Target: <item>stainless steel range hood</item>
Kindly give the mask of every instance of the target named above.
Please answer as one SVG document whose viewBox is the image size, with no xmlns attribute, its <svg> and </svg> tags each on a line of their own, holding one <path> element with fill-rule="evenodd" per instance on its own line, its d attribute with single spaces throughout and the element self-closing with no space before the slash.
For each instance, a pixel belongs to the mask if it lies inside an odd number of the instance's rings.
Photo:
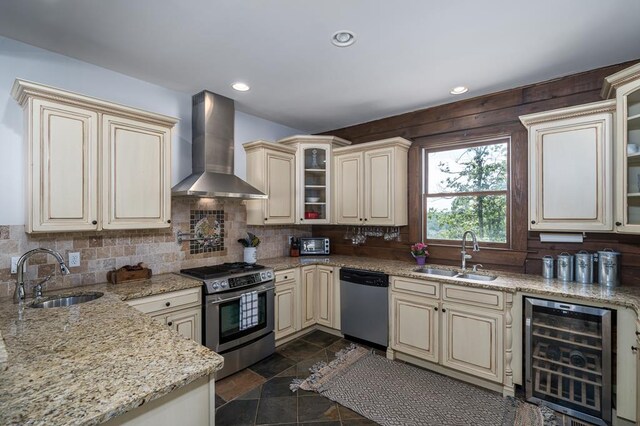
<svg viewBox="0 0 640 426">
<path fill-rule="evenodd" d="M 173 187 L 172 196 L 222 197 L 246 199 L 264 199 L 268 196 L 234 175 L 234 127 L 235 109 L 233 100 L 207 91 L 203 91 L 193 96 L 192 101 L 193 108 L 192 113 L 192 174 Z"/>
</svg>

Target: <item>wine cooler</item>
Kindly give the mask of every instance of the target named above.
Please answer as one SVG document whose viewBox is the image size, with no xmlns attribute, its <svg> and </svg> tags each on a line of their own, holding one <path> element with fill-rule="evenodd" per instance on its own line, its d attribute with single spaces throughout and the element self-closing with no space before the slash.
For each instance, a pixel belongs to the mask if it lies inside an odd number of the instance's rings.
<svg viewBox="0 0 640 426">
<path fill-rule="evenodd" d="M 610 310 L 538 299 L 525 298 L 526 360 L 526 397 L 528 401 L 546 405 L 555 410 L 597 425 L 611 425 L 612 409 L 612 368 L 611 335 L 612 314 Z"/>
</svg>

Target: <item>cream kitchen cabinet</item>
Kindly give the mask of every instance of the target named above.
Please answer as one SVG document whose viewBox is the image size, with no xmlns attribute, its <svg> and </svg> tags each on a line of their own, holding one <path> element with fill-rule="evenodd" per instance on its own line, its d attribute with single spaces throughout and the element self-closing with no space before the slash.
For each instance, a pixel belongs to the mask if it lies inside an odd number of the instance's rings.
<svg viewBox="0 0 640 426">
<path fill-rule="evenodd" d="M 296 209 L 295 224 L 331 224 L 332 204 L 332 148 L 350 145 L 349 141 L 332 136 L 297 135 L 276 141 L 277 144 L 296 148 L 296 191 L 295 198 Z"/>
<path fill-rule="evenodd" d="M 616 174 L 615 182 L 616 192 L 616 231 L 623 233 L 640 233 L 640 63 L 628 68 L 606 78 L 603 85 L 602 94 L 604 98 L 615 98 L 616 108 L 615 166 Z"/>
<path fill-rule="evenodd" d="M 340 329 L 340 316 L 339 312 L 340 308 L 339 291 L 339 268 L 321 265 L 309 265 L 301 268 L 301 281 L 302 289 L 300 298 L 300 302 L 302 307 L 302 329 L 317 324 L 336 329 Z"/>
<path fill-rule="evenodd" d="M 171 190 L 171 129 L 165 126 L 140 121 L 104 113 L 102 117 L 102 186 L 103 190 L 102 211 L 102 229 L 127 229 L 168 227 L 170 222 Z"/>
<path fill-rule="evenodd" d="M 164 324 L 176 332 L 185 337 L 200 343 L 202 342 L 202 313 L 201 290 L 200 286 L 188 289 L 165 293 L 126 301 L 129 305 L 142 312 L 148 314 L 153 318 Z"/>
<path fill-rule="evenodd" d="M 347 147 L 334 149 L 334 201 L 335 223 L 343 225 L 371 225 L 404 226 L 408 223 L 407 202 L 407 161 L 410 142 L 402 138 L 393 138 Z"/>
<path fill-rule="evenodd" d="M 269 225 L 294 224 L 296 216 L 295 189 L 295 157 L 296 149 L 286 146 L 260 140 L 252 142 L 243 145 L 247 156 L 247 182 L 268 195 L 268 199 L 260 200 L 250 200 L 246 201 L 247 209 L 247 225 Z"/>
<path fill-rule="evenodd" d="M 25 111 L 25 136 L 27 147 L 27 203 L 26 232 L 57 232 L 114 229 L 163 228 L 170 226 L 170 207 L 171 133 L 176 119 L 127 107 L 18 79 L 14 84 L 12 94 Z"/>
<path fill-rule="evenodd" d="M 298 276 L 298 272 L 295 268 L 282 271 L 275 272 L 275 339 L 277 340 L 290 335 L 300 330 L 300 305 L 299 298 L 300 288 Z"/>
<path fill-rule="evenodd" d="M 602 101 L 584 105 L 522 116 L 520 120 L 529 130 L 529 229 L 537 231 L 613 231 L 613 117 L 615 110 L 615 101 Z"/>
<path fill-rule="evenodd" d="M 513 392 L 512 379 L 509 363 L 509 375 L 505 374 L 505 358 L 511 355 L 511 347 L 504 343 L 511 331 L 510 312 L 505 313 L 505 296 L 502 292 L 400 277 L 391 277 L 390 300 L 390 356 L 402 358 L 403 354 L 495 383 L 505 384 L 505 392 Z"/>
</svg>

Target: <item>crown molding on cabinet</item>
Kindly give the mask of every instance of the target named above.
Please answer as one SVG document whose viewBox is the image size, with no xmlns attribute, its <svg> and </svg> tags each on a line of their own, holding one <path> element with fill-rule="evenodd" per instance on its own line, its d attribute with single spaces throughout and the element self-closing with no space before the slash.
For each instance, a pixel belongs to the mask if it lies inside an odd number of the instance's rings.
<svg viewBox="0 0 640 426">
<path fill-rule="evenodd" d="M 344 147 L 334 149 L 334 153 L 339 153 L 354 152 L 366 150 L 372 150 L 381 147 L 399 147 L 408 149 L 411 146 L 412 142 L 404 138 L 400 137 L 391 138 L 370 142 Z"/>
<path fill-rule="evenodd" d="M 296 154 L 296 147 L 291 147 L 277 143 L 271 142 L 264 140 L 257 140 L 243 144 L 243 146 L 246 152 L 257 149 L 262 148 L 266 148 L 272 151 L 276 151 L 291 154 Z"/>
<path fill-rule="evenodd" d="M 605 78 L 603 84 L 601 92 L 601 97 L 604 99 L 610 99 L 615 97 L 617 88 L 626 83 L 635 79 L 640 78 L 640 62 L 628 68 L 622 70 Z"/>
<path fill-rule="evenodd" d="M 177 118 L 150 112 L 135 108 L 130 107 L 65 90 L 56 88 L 22 79 L 16 78 L 11 93 L 12 97 L 24 108 L 30 98 L 37 98 L 61 102 L 75 106 L 84 108 L 88 108 L 99 113 L 116 114 L 127 118 L 149 122 L 160 125 L 173 127 L 179 120 Z"/>
<path fill-rule="evenodd" d="M 350 141 L 335 136 L 313 135 L 294 135 L 289 137 L 278 140 L 276 143 L 286 145 L 296 145 L 300 143 L 331 143 L 333 147 L 341 147 L 351 145 Z"/>
<path fill-rule="evenodd" d="M 616 100 L 604 100 L 606 101 L 601 101 L 568 108 L 564 108 L 525 115 L 519 117 L 522 124 L 528 127 L 533 125 L 565 119 L 577 118 L 582 116 L 606 112 L 615 112 L 616 108 Z"/>
</svg>

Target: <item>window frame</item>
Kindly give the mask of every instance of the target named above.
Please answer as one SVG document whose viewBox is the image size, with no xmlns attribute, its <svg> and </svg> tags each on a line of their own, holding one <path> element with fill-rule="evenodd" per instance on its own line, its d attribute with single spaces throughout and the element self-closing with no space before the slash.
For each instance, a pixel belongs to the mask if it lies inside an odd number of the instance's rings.
<svg viewBox="0 0 640 426">
<path fill-rule="evenodd" d="M 512 139 L 510 134 L 504 134 L 480 139 L 452 139 L 430 147 L 426 146 L 421 147 L 422 177 L 421 200 L 421 237 L 423 241 L 427 241 L 429 245 L 442 246 L 459 246 L 462 241 L 462 234 L 458 240 L 440 239 L 428 239 L 427 234 L 427 198 L 441 197 L 454 195 L 455 196 L 506 195 L 506 242 L 496 242 L 478 241 L 482 247 L 501 249 L 512 249 L 512 182 L 513 178 L 512 173 Z M 479 191 L 452 193 L 428 193 L 428 153 L 448 151 L 490 145 L 500 144 L 505 142 L 507 150 L 506 156 L 507 162 L 506 173 L 507 181 L 506 190 Z"/>
</svg>

